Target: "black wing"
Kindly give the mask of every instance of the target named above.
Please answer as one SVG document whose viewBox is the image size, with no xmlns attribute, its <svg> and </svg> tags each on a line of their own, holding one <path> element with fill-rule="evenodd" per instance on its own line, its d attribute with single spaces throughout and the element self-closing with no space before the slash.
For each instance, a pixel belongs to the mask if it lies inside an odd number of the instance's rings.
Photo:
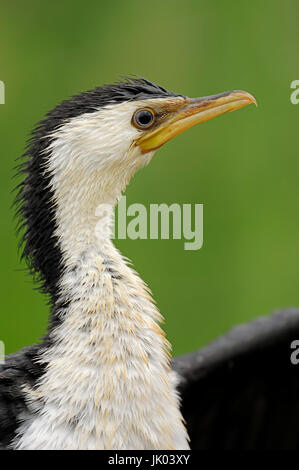
<svg viewBox="0 0 299 470">
<path fill-rule="evenodd" d="M 186 421 L 193 449 L 225 449 L 229 450 L 258 449 L 299 449 L 299 365 L 292 364 L 290 355 L 297 352 L 291 349 L 291 343 L 295 340 L 299 340 L 299 309 L 288 309 L 258 319 L 248 324 L 239 326 L 197 352 L 178 358 L 174 361 L 173 367 L 182 377 L 180 388 L 182 399 L 182 411 Z"/>
<path fill-rule="evenodd" d="M 37 356 L 41 346 L 35 345 L 23 349 L 18 353 L 6 356 L 5 363 L 0 366 L 0 450 L 7 449 L 14 437 L 19 424 L 19 418 L 27 413 L 27 407 L 24 396 L 23 385 L 33 385 L 39 377 L 41 373 L 41 367 L 36 361 Z"/>
</svg>

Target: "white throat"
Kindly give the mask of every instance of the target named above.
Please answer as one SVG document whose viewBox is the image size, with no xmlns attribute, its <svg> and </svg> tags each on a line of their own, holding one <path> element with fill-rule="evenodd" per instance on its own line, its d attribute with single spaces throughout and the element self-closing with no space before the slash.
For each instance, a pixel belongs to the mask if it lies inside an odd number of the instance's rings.
<svg viewBox="0 0 299 470">
<path fill-rule="evenodd" d="M 60 282 L 59 303 L 67 305 L 59 311 L 61 322 L 52 333 L 52 347 L 43 354 L 42 361 L 48 365 L 36 390 L 27 391 L 32 414 L 26 418 L 19 430 L 19 435 L 14 447 L 21 449 L 188 449 L 187 435 L 182 420 L 176 388 L 176 379 L 169 366 L 169 345 L 159 325 L 161 316 L 153 303 L 149 290 L 137 275 L 125 262 L 109 238 L 99 237 L 98 229 L 106 229 L 107 219 L 100 216 L 96 209 L 102 204 L 114 205 L 133 173 L 143 164 L 136 150 L 126 154 L 126 164 L 120 164 L 125 158 L 118 158 L 117 164 L 112 158 L 106 169 L 93 163 L 100 158 L 95 150 L 94 159 L 87 158 L 76 139 L 76 127 L 83 133 L 82 117 L 61 128 L 50 148 L 51 156 L 48 170 L 53 174 L 52 182 L 55 198 L 57 225 L 57 234 L 61 247 L 66 268 Z M 87 122 L 90 127 L 100 118 L 95 112 L 94 123 Z M 82 169 L 82 158 L 86 158 L 86 166 Z M 120 152 L 119 143 L 115 141 L 115 149 Z M 132 162 L 128 167 L 128 157 Z M 119 185 L 114 186 L 115 179 Z"/>
</svg>

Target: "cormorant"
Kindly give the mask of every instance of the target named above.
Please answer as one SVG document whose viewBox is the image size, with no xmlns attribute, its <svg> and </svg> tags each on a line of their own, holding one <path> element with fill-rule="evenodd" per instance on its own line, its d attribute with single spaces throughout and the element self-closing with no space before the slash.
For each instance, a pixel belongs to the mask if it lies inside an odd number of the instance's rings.
<svg viewBox="0 0 299 470">
<path fill-rule="evenodd" d="M 24 178 L 18 189 L 17 205 L 23 231 L 23 256 L 43 292 L 50 297 L 51 311 L 48 331 L 41 342 L 8 356 L 0 369 L 0 447 L 17 449 L 189 449 L 188 434 L 193 448 L 273 447 L 282 443 L 285 430 L 274 420 L 280 416 L 277 389 L 290 391 L 290 379 L 282 365 L 287 361 L 283 352 L 292 332 L 298 331 L 298 311 L 281 313 L 239 328 L 198 352 L 171 362 L 168 343 L 159 325 L 161 315 L 155 306 L 147 287 L 115 248 L 109 236 L 109 226 L 114 207 L 130 179 L 137 170 L 149 163 L 155 151 L 170 139 L 194 125 L 255 102 L 249 92 L 233 91 L 195 99 L 173 93 L 143 78 L 131 78 L 118 83 L 97 88 L 73 97 L 50 111 L 34 130 L 21 167 Z M 274 374 L 276 365 L 279 373 L 285 372 L 282 380 Z M 283 401 L 282 408 L 289 412 L 289 404 Z M 186 420 L 186 430 L 181 410 Z"/>
</svg>

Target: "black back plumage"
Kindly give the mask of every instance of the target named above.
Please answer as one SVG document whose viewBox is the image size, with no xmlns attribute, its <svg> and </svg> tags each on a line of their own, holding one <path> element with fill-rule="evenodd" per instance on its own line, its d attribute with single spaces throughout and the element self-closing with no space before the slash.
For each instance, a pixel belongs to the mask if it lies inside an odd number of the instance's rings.
<svg viewBox="0 0 299 470">
<path fill-rule="evenodd" d="M 8 449 L 13 440 L 16 436 L 16 432 L 22 420 L 28 413 L 28 404 L 26 401 L 23 386 L 34 387 L 41 374 L 41 369 L 40 364 L 36 361 L 42 349 L 42 345 L 38 344 L 24 348 L 19 352 L 6 357 L 5 364 L 0 365 L 0 450 Z"/>
</svg>

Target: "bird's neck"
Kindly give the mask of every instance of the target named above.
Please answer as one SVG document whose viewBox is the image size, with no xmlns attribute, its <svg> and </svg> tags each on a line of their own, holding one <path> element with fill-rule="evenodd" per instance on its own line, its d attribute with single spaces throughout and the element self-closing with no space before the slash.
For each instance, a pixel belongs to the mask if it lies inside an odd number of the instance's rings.
<svg viewBox="0 0 299 470">
<path fill-rule="evenodd" d="M 32 400 L 37 399 L 43 406 L 38 417 L 24 435 L 19 448 L 30 448 L 29 440 L 36 443 L 37 448 L 85 448 L 112 449 L 179 449 L 188 448 L 187 439 L 180 412 L 174 377 L 169 365 L 169 345 L 158 323 L 162 317 L 154 305 L 148 289 L 138 276 L 125 262 L 109 238 L 104 235 L 109 217 L 101 211 L 110 201 L 103 197 L 90 202 L 88 206 L 80 207 L 80 193 L 75 202 L 67 192 L 64 196 L 70 205 L 64 203 L 58 211 L 59 236 L 65 261 L 65 271 L 60 281 L 59 292 L 55 314 L 59 316 L 59 321 L 50 333 L 50 347 L 44 354 L 42 360 L 48 365 L 39 386 L 32 395 Z M 72 207 L 72 203 L 79 208 L 75 216 L 63 211 L 63 207 Z"/>
</svg>

